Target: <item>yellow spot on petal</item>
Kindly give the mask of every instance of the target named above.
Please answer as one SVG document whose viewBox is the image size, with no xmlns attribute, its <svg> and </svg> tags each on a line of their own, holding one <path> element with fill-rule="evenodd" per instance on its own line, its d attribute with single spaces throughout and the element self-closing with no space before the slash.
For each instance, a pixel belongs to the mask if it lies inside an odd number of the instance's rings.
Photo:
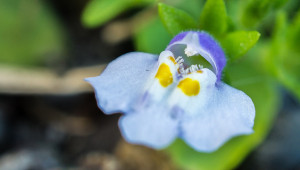
<svg viewBox="0 0 300 170">
<path fill-rule="evenodd" d="M 159 67 L 159 68 L 155 76 L 155 78 L 157 78 L 162 86 L 165 87 L 169 86 L 173 82 L 173 78 L 172 74 L 168 65 L 164 63 L 162 63 Z"/>
<path fill-rule="evenodd" d="M 184 80 L 180 81 L 177 87 L 181 89 L 183 93 L 187 95 L 188 96 L 195 96 L 199 93 L 200 89 L 200 85 L 198 81 L 196 80 L 194 80 L 190 78 L 185 78 Z"/>
<path fill-rule="evenodd" d="M 175 65 L 176 63 L 176 62 L 174 58 L 175 57 L 169 56 L 169 58 Z"/>
<path fill-rule="evenodd" d="M 198 70 L 197 73 L 203 73 L 203 71 L 202 70 Z"/>
</svg>

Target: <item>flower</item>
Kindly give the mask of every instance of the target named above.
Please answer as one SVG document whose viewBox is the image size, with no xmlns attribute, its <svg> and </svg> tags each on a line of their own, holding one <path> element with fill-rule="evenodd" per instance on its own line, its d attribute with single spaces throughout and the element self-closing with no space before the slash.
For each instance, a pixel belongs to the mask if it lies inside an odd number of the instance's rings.
<svg viewBox="0 0 300 170">
<path fill-rule="evenodd" d="M 208 34 L 204 32 L 188 31 L 179 34 L 173 38 L 165 50 L 159 56 L 140 52 L 134 52 L 123 55 L 110 63 L 100 76 L 85 79 L 94 87 L 99 108 L 105 113 L 109 114 L 121 112 L 125 114 L 119 119 L 119 127 L 124 138 L 131 143 L 144 145 L 158 149 L 166 147 L 177 137 L 181 138 L 189 145 L 198 151 L 207 152 L 211 152 L 217 149 L 228 140 L 235 136 L 245 134 L 252 134 L 255 114 L 255 109 L 252 100 L 244 93 L 226 84 L 221 81 L 222 71 L 226 64 L 226 58 L 219 44 Z"/>
</svg>

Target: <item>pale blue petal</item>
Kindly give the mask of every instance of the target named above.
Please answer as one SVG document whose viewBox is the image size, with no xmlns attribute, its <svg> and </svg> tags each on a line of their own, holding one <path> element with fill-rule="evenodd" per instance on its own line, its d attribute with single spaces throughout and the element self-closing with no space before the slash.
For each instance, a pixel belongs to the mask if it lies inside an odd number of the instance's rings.
<svg viewBox="0 0 300 170">
<path fill-rule="evenodd" d="M 175 139 L 178 134 L 178 120 L 172 118 L 169 114 L 169 110 L 163 107 L 165 105 L 157 105 L 153 104 L 146 108 L 144 107 L 140 108 L 138 112 L 126 115 L 121 118 L 119 122 L 120 129 L 123 136 L 128 142 L 136 144 L 140 144 L 145 145 L 149 147 L 159 149 L 163 148 L 167 146 Z"/>
<path fill-rule="evenodd" d="M 143 87 L 156 63 L 157 63 L 158 56 L 150 54 L 138 52 L 131 52 L 133 53 L 128 53 L 119 57 L 110 63 L 100 76 L 84 79 L 92 85 L 95 91 L 98 106 L 104 113 L 108 114 L 120 112 L 127 112 L 132 109 L 135 104 L 143 91 Z"/>
<path fill-rule="evenodd" d="M 223 83 L 220 83 L 220 86 L 218 87 L 213 95 L 214 95 L 208 105 L 203 108 L 199 109 L 199 113 L 194 117 L 184 117 L 181 123 L 181 132 L 180 136 L 190 145 L 195 149 L 199 151 L 209 152 L 214 151 L 222 145 L 228 140 L 233 137 L 238 135 L 249 134 L 253 132 L 252 128 L 254 123 L 255 111 L 254 105 L 252 101 L 246 94 Z"/>
</svg>

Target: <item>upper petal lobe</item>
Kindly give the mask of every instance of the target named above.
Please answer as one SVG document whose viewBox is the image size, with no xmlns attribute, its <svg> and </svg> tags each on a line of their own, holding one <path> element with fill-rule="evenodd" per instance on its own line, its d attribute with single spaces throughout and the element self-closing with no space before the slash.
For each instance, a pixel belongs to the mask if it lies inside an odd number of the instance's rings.
<svg viewBox="0 0 300 170">
<path fill-rule="evenodd" d="M 222 82 L 218 88 L 215 91 L 208 105 L 198 110 L 199 111 L 196 116 L 192 117 L 184 117 L 180 125 L 181 127 L 181 132 L 180 136 L 190 145 L 194 148 L 199 151 L 211 152 L 217 149 L 224 143 L 231 138 L 235 136 L 245 134 L 249 134 L 253 132 L 252 128 L 254 123 L 255 109 L 252 101 L 246 94 L 223 83 Z"/>
</svg>

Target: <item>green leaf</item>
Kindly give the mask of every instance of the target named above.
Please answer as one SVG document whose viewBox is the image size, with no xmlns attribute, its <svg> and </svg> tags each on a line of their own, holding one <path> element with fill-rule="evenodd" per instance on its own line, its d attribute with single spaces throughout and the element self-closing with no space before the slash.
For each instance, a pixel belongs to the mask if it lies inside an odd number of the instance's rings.
<svg viewBox="0 0 300 170">
<path fill-rule="evenodd" d="M 92 1 L 88 3 L 83 12 L 82 17 L 82 21 L 85 26 L 90 27 L 94 27 L 100 25 L 116 16 L 132 6 L 131 0 L 92 0 Z"/>
<path fill-rule="evenodd" d="M 244 11 L 242 15 L 242 22 L 244 26 L 249 27 L 253 27 L 270 11 L 271 7 L 271 0 L 253 0 L 249 2 L 249 3 L 245 8 L 243 11 Z"/>
<path fill-rule="evenodd" d="M 288 0 L 251 0 L 245 7 L 243 11 L 241 20 L 244 26 L 249 27 L 247 28 L 252 28 L 259 24 L 261 20 L 267 16 L 272 10 L 276 9 L 280 9 L 287 1 Z"/>
<path fill-rule="evenodd" d="M 235 65 L 227 66 L 227 72 L 230 77 L 231 85 L 243 91 L 250 96 L 254 103 L 256 110 L 256 115 L 254 129 L 254 134 L 239 136 L 232 139 L 226 143 L 218 150 L 212 153 L 203 153 L 195 151 L 180 140 L 175 141 L 166 151 L 174 162 L 182 169 L 196 170 L 203 169 L 217 170 L 220 169 L 234 169 L 247 155 L 250 152 L 262 142 L 268 133 L 277 114 L 279 98 L 278 90 L 274 86 L 273 81 L 268 78 L 267 76 L 263 75 L 255 60 L 252 62 L 246 60 L 241 63 Z"/>
<path fill-rule="evenodd" d="M 167 45 L 170 41 L 172 37 L 170 36 L 160 21 L 158 17 L 156 17 L 156 18 L 148 22 L 148 24 L 144 27 L 139 29 L 135 34 L 134 38 L 135 42 L 135 46 L 137 50 L 137 51 L 141 51 L 145 52 L 158 54 L 165 49 Z"/>
<path fill-rule="evenodd" d="M 300 37 L 300 30 L 300 12 L 295 18 L 290 26 L 287 25 L 286 13 L 279 13 L 276 19 L 275 28 L 272 35 L 272 42 L 269 48 L 268 56 L 267 54 L 265 60 L 266 66 L 271 73 L 271 74 L 275 76 L 280 83 L 281 83 L 296 96 L 297 96 L 300 102 L 300 90 L 299 92 L 300 86 L 300 53 L 298 41 L 297 36 Z"/>
<path fill-rule="evenodd" d="M 200 17 L 200 29 L 206 30 L 207 31 L 217 37 L 223 34 L 227 29 L 227 19 L 226 8 L 223 0 L 207 0 L 206 2 L 203 10 Z"/>
<path fill-rule="evenodd" d="M 280 50 L 278 54 L 274 54 L 273 49 L 275 48 L 272 49 L 271 54 L 277 57 L 276 61 L 277 61 L 276 65 L 275 66 L 277 69 L 277 74 L 276 74 L 278 78 L 281 82 L 283 84 L 298 97 L 299 102 L 300 100 L 300 66 L 300 51 L 299 47 L 300 41 L 300 11 L 298 11 L 298 12 L 294 18 L 292 23 L 290 25 L 286 30 L 284 28 L 282 32 L 287 31 L 285 32 L 287 33 L 282 35 L 287 35 L 286 42 L 278 40 L 277 46 Z"/>
<path fill-rule="evenodd" d="M 172 0 L 164 0 L 163 2 L 168 5 L 182 10 L 184 11 L 188 11 L 189 14 L 194 18 L 198 18 L 199 14 L 199 11 L 202 11 L 202 9 L 206 0 L 180 0 L 176 1 Z"/>
<path fill-rule="evenodd" d="M 274 2 L 273 3 L 273 7 L 276 9 L 278 9 L 285 5 L 288 1 L 289 0 L 273 0 Z"/>
<path fill-rule="evenodd" d="M 6 64 L 22 66 L 44 66 L 50 63 L 56 63 L 64 57 L 65 43 L 65 35 L 60 24 L 50 8 L 41 1 L 29 0 L 24 4 L 24 0 L 16 0 L 12 1 L 8 0 L 0 1 L 0 53 L 1 51 L 0 60 L 0 64 Z"/>
<path fill-rule="evenodd" d="M 83 24 L 87 27 L 94 27 L 99 26 L 104 23 L 115 17 L 125 11 L 133 7 L 139 6 L 143 6 L 148 5 L 156 1 L 154 0 L 91 0 L 87 5 L 84 10 L 81 19 Z"/>
<path fill-rule="evenodd" d="M 289 32 L 288 37 L 290 42 L 289 42 L 290 44 L 294 49 L 299 51 L 300 52 L 299 46 L 300 42 L 300 10 L 299 10 L 294 18 L 292 23 L 290 24 L 288 32 Z"/>
<path fill-rule="evenodd" d="M 299 102 L 300 100 L 300 69 L 299 71 L 300 65 L 300 56 L 299 52 L 292 51 L 294 50 L 292 49 L 286 48 L 281 50 L 279 54 L 274 54 L 271 50 L 269 58 L 269 63 L 266 64 L 272 66 L 268 66 L 273 68 L 273 72 L 280 83 L 281 83 L 298 98 Z"/>
<path fill-rule="evenodd" d="M 188 30 L 195 29 L 197 28 L 197 24 L 193 18 L 190 15 L 183 11 L 167 5 L 160 3 L 159 2 L 158 9 L 160 18 L 166 29 L 173 35 L 175 35 L 182 31 Z"/>
<path fill-rule="evenodd" d="M 265 65 L 268 71 L 282 84 L 290 91 L 300 100 L 300 69 L 299 71 L 300 65 L 300 53 L 299 46 L 295 44 L 294 39 L 297 36 L 294 34 L 297 27 L 297 19 L 300 15 L 296 16 L 293 22 L 290 26 L 287 23 L 287 18 L 286 13 L 282 12 L 277 14 L 275 26 L 272 35 L 271 43 L 268 43 L 266 47 L 262 47 L 262 49 L 259 55 L 261 56 L 265 56 Z M 264 49 L 267 49 L 267 52 L 264 52 Z"/>
<path fill-rule="evenodd" d="M 287 34 L 287 17 L 285 12 L 279 12 L 276 17 L 276 22 L 273 30 L 272 37 L 272 45 L 275 45 L 272 50 L 276 50 L 280 49 L 280 45 L 282 45 L 282 43 L 285 43 Z M 274 44 L 275 42 L 276 44 L 276 45 Z"/>
<path fill-rule="evenodd" d="M 256 31 L 236 31 L 226 35 L 224 39 L 221 40 L 222 47 L 225 49 L 226 54 L 231 61 L 235 60 L 241 57 L 242 56 L 255 45 L 258 40 L 261 34 Z"/>
<path fill-rule="evenodd" d="M 299 70 L 300 64 L 300 60 L 299 53 L 297 56 L 293 56 L 296 63 L 297 64 L 292 64 L 299 67 L 293 67 L 293 68 L 289 70 L 289 67 L 288 69 L 284 66 L 279 65 L 277 68 L 278 69 L 277 73 L 277 77 L 280 82 L 290 91 L 298 98 L 298 101 L 300 101 L 300 72 Z M 297 69 L 296 72 L 290 72 L 290 70 L 294 70 Z M 289 64 L 291 62 L 290 60 Z"/>
<path fill-rule="evenodd" d="M 136 49 L 139 51 L 158 54 L 165 49 L 167 45 L 170 41 L 172 37 L 171 36 L 164 27 L 162 23 L 157 16 L 154 19 L 147 22 L 147 25 L 141 27 L 134 30 L 137 30 L 134 35 L 135 45 Z M 170 0 L 168 1 L 164 1 L 166 2 L 180 8 L 181 9 L 186 9 L 190 11 L 193 16 L 198 16 L 199 11 L 201 11 L 202 4 L 204 4 L 203 0 L 196 0 L 182 1 L 178 1 Z"/>
<path fill-rule="evenodd" d="M 278 56 L 284 55 L 285 54 L 285 50 L 288 46 L 287 41 L 287 24 L 286 13 L 284 12 L 279 12 L 276 17 L 276 20 L 271 39 L 271 42 L 263 43 L 267 45 L 269 45 L 261 49 L 261 54 L 257 54 L 259 55 L 266 56 L 264 57 L 265 61 L 265 65 L 270 74 L 274 76 L 277 76 L 278 69 L 278 65 L 280 65 L 280 60 Z M 265 49 L 269 50 L 266 55 L 265 53 Z M 262 44 L 259 45 L 262 46 Z"/>
</svg>

